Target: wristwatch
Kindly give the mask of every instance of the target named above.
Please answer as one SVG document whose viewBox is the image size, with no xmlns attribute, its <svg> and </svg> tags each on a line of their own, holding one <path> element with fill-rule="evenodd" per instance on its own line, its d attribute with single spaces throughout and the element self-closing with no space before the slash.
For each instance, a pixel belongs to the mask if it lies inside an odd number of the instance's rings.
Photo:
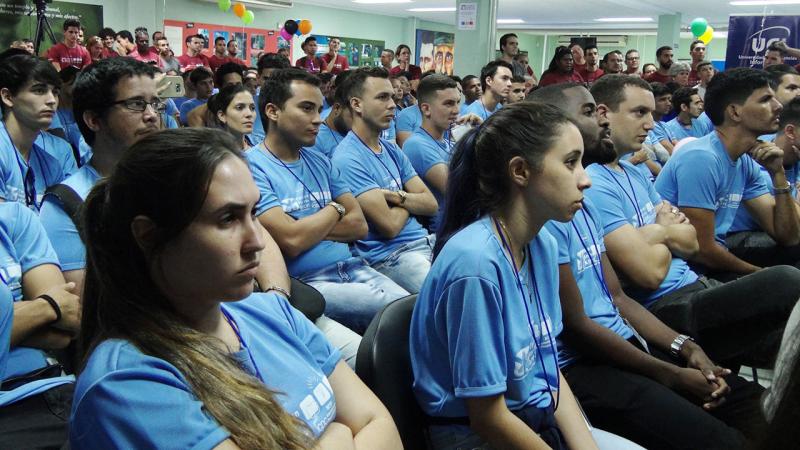
<svg viewBox="0 0 800 450">
<path fill-rule="evenodd" d="M 343 205 L 340 204 L 334 201 L 330 201 L 329 205 L 335 208 L 335 209 L 339 215 L 339 220 L 341 220 L 344 216 L 346 212 L 346 210 Z"/>
<path fill-rule="evenodd" d="M 397 193 L 400 198 L 400 203 L 401 205 L 404 204 L 407 198 L 407 194 L 406 192 L 402 190 L 398 190 Z"/>
<path fill-rule="evenodd" d="M 694 339 L 687 335 L 679 334 L 673 341 L 670 346 L 670 352 L 675 358 L 679 357 L 681 351 L 683 346 L 687 340 L 694 342 Z"/>
<path fill-rule="evenodd" d="M 773 186 L 773 195 L 784 194 L 791 193 L 792 187 L 790 183 L 786 183 L 788 184 L 784 187 L 777 187 Z"/>
</svg>

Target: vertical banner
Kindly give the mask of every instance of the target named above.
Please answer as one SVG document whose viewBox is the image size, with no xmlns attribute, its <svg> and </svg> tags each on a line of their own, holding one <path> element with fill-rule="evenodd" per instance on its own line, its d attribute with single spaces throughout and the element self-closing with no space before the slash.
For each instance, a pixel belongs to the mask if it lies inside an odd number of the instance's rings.
<svg viewBox="0 0 800 450">
<path fill-rule="evenodd" d="M 741 67 L 752 67 L 759 68 L 763 67 L 764 57 L 771 43 L 778 41 L 785 41 L 789 47 L 796 48 L 800 47 L 800 16 L 730 16 L 725 64 L 726 68 Z M 793 65 L 799 63 L 796 57 L 786 56 L 785 63 Z"/>
<path fill-rule="evenodd" d="M 421 69 L 423 73 L 432 70 L 438 73 L 449 75 L 453 75 L 454 51 L 454 43 L 455 37 L 454 33 L 439 32 L 417 29 L 416 32 L 416 46 L 415 51 L 416 59 L 416 63 Z"/>
</svg>

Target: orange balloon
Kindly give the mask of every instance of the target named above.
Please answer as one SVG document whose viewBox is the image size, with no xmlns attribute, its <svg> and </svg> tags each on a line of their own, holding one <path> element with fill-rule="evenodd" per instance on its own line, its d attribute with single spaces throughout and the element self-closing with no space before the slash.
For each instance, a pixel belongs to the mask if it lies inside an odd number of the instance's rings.
<svg viewBox="0 0 800 450">
<path fill-rule="evenodd" d="M 312 25 L 310 21 L 308 20 L 301 20 L 298 26 L 299 31 L 304 35 L 310 33 L 312 29 Z"/>
<path fill-rule="evenodd" d="M 246 9 L 245 5 L 241 4 L 242 3 L 238 3 L 233 6 L 233 10 L 235 15 L 240 18 L 245 14 Z"/>
</svg>

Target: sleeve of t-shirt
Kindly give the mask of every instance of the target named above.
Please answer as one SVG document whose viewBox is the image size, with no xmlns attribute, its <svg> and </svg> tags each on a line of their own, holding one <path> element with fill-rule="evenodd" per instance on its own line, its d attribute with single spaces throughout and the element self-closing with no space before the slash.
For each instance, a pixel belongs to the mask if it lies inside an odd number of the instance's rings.
<svg viewBox="0 0 800 450">
<path fill-rule="evenodd" d="M 268 210 L 272 208 L 281 206 L 280 200 L 274 191 L 272 185 L 264 171 L 251 162 L 250 165 L 253 179 L 260 193 L 260 197 L 256 205 L 256 215 L 259 216 Z"/>
<path fill-rule="evenodd" d="M 437 314 L 446 314 L 447 320 L 448 352 L 449 363 L 452 370 L 452 381 L 456 397 L 461 398 L 487 397 L 505 392 L 507 376 L 506 363 L 507 359 L 505 350 L 503 333 L 497 331 L 503 329 L 502 322 L 501 293 L 496 285 L 477 277 L 468 277 L 456 281 L 446 288 L 439 303 Z"/>
<path fill-rule="evenodd" d="M 59 46 L 58 45 L 54 45 L 47 51 L 46 56 L 49 61 L 56 62 L 60 62 Z"/>
<path fill-rule="evenodd" d="M 342 181 L 351 188 L 353 195 L 357 197 L 363 193 L 380 187 L 373 178 L 366 166 L 341 149 L 337 149 L 334 153 L 333 164 L 340 172 Z"/>
<path fill-rule="evenodd" d="M 410 107 L 401 111 L 398 115 L 396 123 L 396 132 L 410 132 L 414 131 L 414 114 L 412 114 L 412 107 Z"/>
<path fill-rule="evenodd" d="M 569 227 L 571 226 L 569 222 L 565 223 L 553 221 L 546 222 L 545 228 L 550 232 L 557 242 L 558 254 L 557 262 L 559 265 L 564 264 L 568 264 L 570 261 L 569 247 L 570 237 L 569 238 L 570 231 Z"/>
<path fill-rule="evenodd" d="M 57 200 L 48 195 L 44 201 L 40 213 L 41 222 L 49 239 L 52 244 L 63 271 L 78 270 L 85 269 L 85 248 L 75 225 L 71 219 L 63 209 Z"/>
<path fill-rule="evenodd" d="M 675 186 L 677 193 L 677 206 L 682 207 L 702 208 L 707 210 L 716 211 L 717 200 L 716 196 L 717 188 L 717 175 L 714 170 L 717 165 L 712 152 L 698 151 L 692 151 L 681 156 L 683 157 L 671 173 L 674 178 Z"/>
<path fill-rule="evenodd" d="M 347 57 L 341 57 L 342 63 L 342 65 L 341 70 L 344 71 L 349 69 L 349 63 Z"/>
<path fill-rule="evenodd" d="M 71 444 L 73 448 L 91 449 L 128 448 L 212 449 L 228 438 L 231 434 L 207 413 L 202 402 L 193 394 L 185 381 L 175 373 L 175 369 L 163 361 L 146 357 L 143 363 L 137 367 L 113 371 L 96 381 L 76 402 L 71 419 Z"/>
<path fill-rule="evenodd" d="M 52 264 L 59 265 L 58 259 L 38 216 L 33 211 L 16 202 L 15 206 L 18 210 L 15 223 L 13 224 L 12 241 L 17 254 L 20 260 L 20 265 L 23 273 L 24 273 L 35 267 L 45 264 Z"/>
<path fill-rule="evenodd" d="M 10 352 L 10 342 L 13 320 L 13 298 L 9 289 L 4 284 L 0 284 L 0 374 L 5 374 L 8 363 Z M 0 387 L 2 387 L 2 382 L 0 379 Z"/>
<path fill-rule="evenodd" d="M 300 312 L 289 304 L 287 300 L 276 294 L 272 294 L 275 298 L 271 300 L 280 302 L 281 308 L 285 314 L 298 338 L 300 339 L 313 356 L 316 363 L 321 370 L 326 376 L 330 376 L 335 367 L 342 357 L 340 352 L 330 344 L 320 330 L 316 327 Z"/>
<path fill-rule="evenodd" d="M 73 154 L 71 145 L 66 141 L 60 138 L 56 138 L 60 141 L 59 144 L 63 144 L 64 152 L 62 156 L 62 164 L 60 178 L 59 182 L 64 180 L 74 173 L 78 170 L 77 163 Z"/>
<path fill-rule="evenodd" d="M 598 215 L 602 215 L 604 224 L 603 231 L 604 236 L 629 223 L 623 207 L 623 200 L 618 193 L 601 183 L 597 183 L 586 191 L 586 195 L 592 200 L 598 212 Z"/>
<path fill-rule="evenodd" d="M 392 146 L 391 152 L 392 152 L 399 167 L 401 180 L 403 184 L 407 183 L 409 180 L 418 175 L 411 164 L 407 156 L 395 146 Z"/>
<path fill-rule="evenodd" d="M 442 164 L 446 163 L 438 151 L 429 147 L 419 139 L 410 139 L 404 143 L 403 152 L 406 155 L 415 171 L 423 176 L 436 164 Z"/>
<path fill-rule="evenodd" d="M 668 140 L 670 139 L 667 135 L 666 129 L 664 123 L 658 122 L 654 125 L 653 131 L 651 131 L 653 138 L 653 142 L 659 142 L 662 140 Z"/>
<path fill-rule="evenodd" d="M 347 183 L 344 181 L 340 170 L 327 158 L 323 157 L 325 166 L 330 177 L 330 186 L 332 198 L 335 199 L 343 195 L 351 192 L 351 190 Z"/>
<path fill-rule="evenodd" d="M 770 193 L 769 187 L 765 181 L 765 177 L 760 176 L 762 172 L 760 169 L 759 164 L 752 159 L 749 155 L 743 155 L 744 161 L 747 170 L 745 184 L 742 197 L 743 201 L 754 199 L 765 194 Z"/>
</svg>

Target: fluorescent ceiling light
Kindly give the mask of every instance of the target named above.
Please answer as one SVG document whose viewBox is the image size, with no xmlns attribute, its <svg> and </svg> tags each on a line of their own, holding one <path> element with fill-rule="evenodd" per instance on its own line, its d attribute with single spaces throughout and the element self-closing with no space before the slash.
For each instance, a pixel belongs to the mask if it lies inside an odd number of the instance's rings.
<svg viewBox="0 0 800 450">
<path fill-rule="evenodd" d="M 736 6 L 759 6 L 782 5 L 789 5 L 800 4 L 800 0 L 744 0 L 742 1 L 731 1 L 729 5 Z"/>
<path fill-rule="evenodd" d="M 595 21 L 600 22 L 652 22 L 654 18 L 650 17 L 610 17 L 604 18 L 595 19 Z"/>
<path fill-rule="evenodd" d="M 414 12 L 456 12 L 456 7 L 422 7 L 420 8 L 415 8 L 407 9 L 407 11 Z"/>
<path fill-rule="evenodd" d="M 391 4 L 408 3 L 412 3 L 412 0 L 352 0 L 353 3 L 368 4 Z"/>
<path fill-rule="evenodd" d="M 522 24 L 526 22 L 522 19 L 497 19 L 496 23 L 499 24 Z"/>
</svg>

